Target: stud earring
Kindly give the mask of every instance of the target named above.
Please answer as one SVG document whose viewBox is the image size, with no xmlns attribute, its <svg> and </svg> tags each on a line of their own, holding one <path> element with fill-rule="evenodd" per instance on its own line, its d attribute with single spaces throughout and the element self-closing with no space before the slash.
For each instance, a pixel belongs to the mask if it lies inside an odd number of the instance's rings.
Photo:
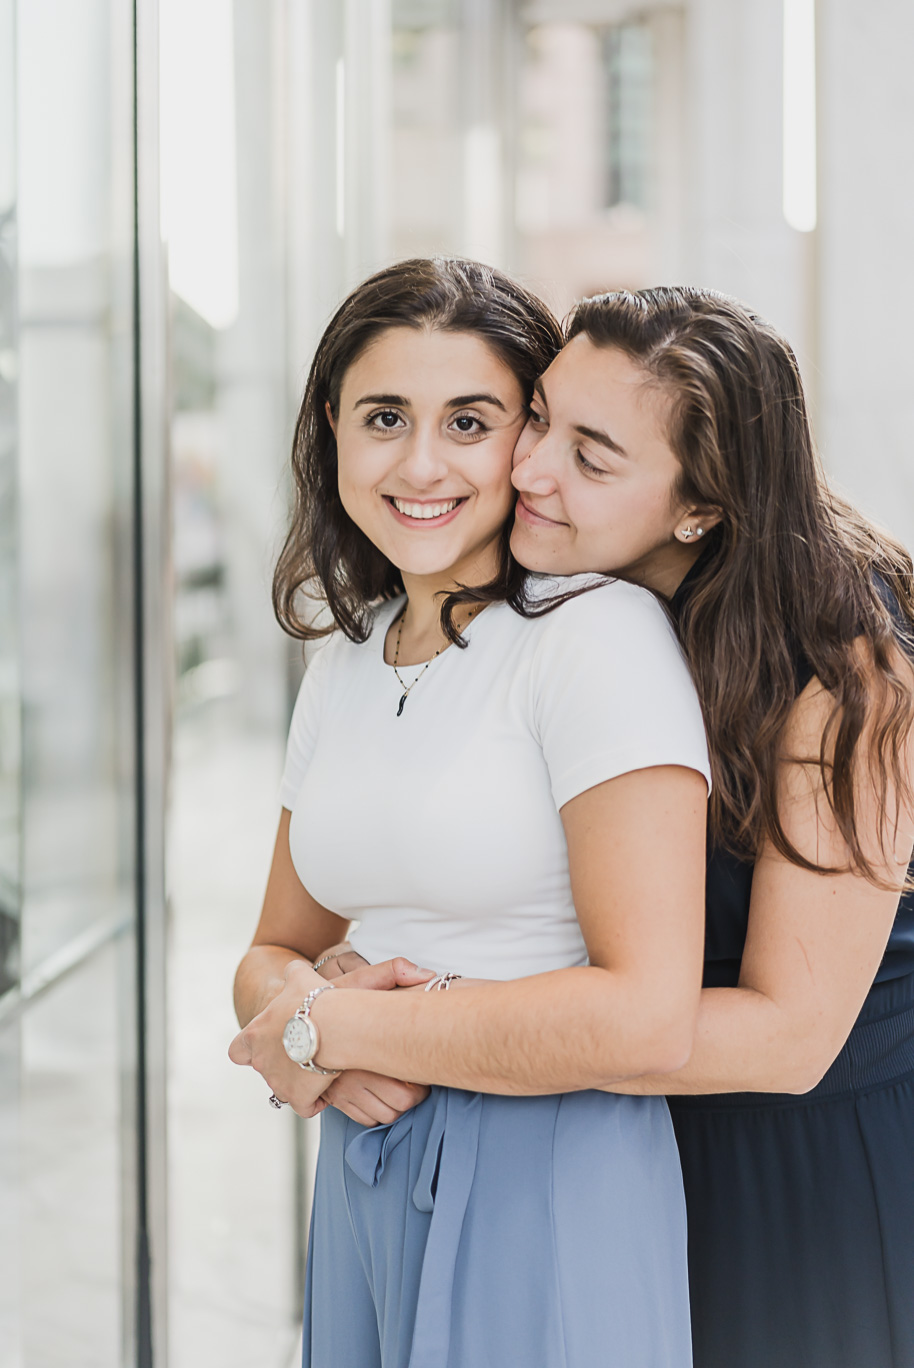
<svg viewBox="0 0 914 1368">
<path fill-rule="evenodd" d="M 694 530 L 689 527 L 682 529 L 681 535 L 683 539 L 688 540 L 692 538 L 695 534 Z"/>
<path fill-rule="evenodd" d="M 696 529 L 696 534 L 699 538 L 704 535 L 704 529 L 700 527 Z"/>
</svg>

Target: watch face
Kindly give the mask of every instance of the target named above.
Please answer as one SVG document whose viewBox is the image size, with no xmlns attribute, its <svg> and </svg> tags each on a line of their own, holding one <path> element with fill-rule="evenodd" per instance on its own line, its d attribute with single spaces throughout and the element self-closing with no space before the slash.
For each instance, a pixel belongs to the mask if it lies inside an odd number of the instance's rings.
<svg viewBox="0 0 914 1368">
<path fill-rule="evenodd" d="M 317 1043 L 316 1032 L 310 1021 L 293 1016 L 286 1024 L 283 1034 L 283 1045 L 288 1056 L 292 1061 L 300 1064 L 309 1061 L 316 1049 Z"/>
</svg>

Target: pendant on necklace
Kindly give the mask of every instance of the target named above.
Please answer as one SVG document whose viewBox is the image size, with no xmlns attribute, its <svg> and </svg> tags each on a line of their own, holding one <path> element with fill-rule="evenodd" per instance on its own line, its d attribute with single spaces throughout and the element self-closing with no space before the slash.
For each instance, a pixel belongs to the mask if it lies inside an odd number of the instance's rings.
<svg viewBox="0 0 914 1368">
<path fill-rule="evenodd" d="M 397 713 L 397 717 L 401 716 L 404 710 L 408 695 L 408 693 L 404 692 L 400 699 Z"/>
</svg>

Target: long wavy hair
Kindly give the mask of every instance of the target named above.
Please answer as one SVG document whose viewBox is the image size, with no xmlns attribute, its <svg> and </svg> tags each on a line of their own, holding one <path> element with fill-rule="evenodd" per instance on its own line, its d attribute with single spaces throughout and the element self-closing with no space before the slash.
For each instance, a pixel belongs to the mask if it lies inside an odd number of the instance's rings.
<svg viewBox="0 0 914 1368">
<path fill-rule="evenodd" d="M 273 581 L 273 606 L 280 625 L 293 637 L 310 641 L 339 628 L 353 641 L 362 642 L 370 635 L 377 602 L 404 592 L 400 572 L 349 517 L 339 496 L 336 440 L 325 409 L 336 415 L 345 372 L 384 331 L 396 327 L 469 333 L 482 339 L 515 374 L 528 402 L 535 382 L 564 344 L 560 327 L 548 308 L 520 284 L 499 271 L 471 260 L 441 258 L 405 260 L 370 276 L 347 297 L 328 324 L 315 353 L 296 426 L 292 454 L 294 501 L 290 530 L 279 557 Z M 442 600 L 442 625 L 449 639 L 461 646 L 466 644 L 454 626 L 453 613 L 459 603 L 513 601 L 521 594 L 526 572 L 509 556 L 510 518 L 502 535 L 500 563 L 495 579 L 486 585 L 459 589 Z M 333 623 L 315 623 L 301 596 L 329 605 Z"/>
<path fill-rule="evenodd" d="M 790 862 L 808 869 L 834 873 L 804 857 L 787 837 L 779 812 L 778 771 L 784 756 L 784 730 L 797 694 L 796 658 L 804 659 L 833 701 L 818 757 L 790 757 L 819 766 L 829 803 L 857 873 L 884 886 L 859 822 L 860 782 L 872 783 L 882 812 L 894 787 L 894 812 L 912 797 L 905 746 L 914 721 L 913 677 L 897 646 L 911 650 L 914 625 L 914 577 L 909 553 L 828 488 L 814 449 L 799 369 L 792 349 L 773 327 L 736 301 L 709 290 L 670 287 L 608 294 L 582 301 L 571 314 L 566 334 L 624 351 L 672 401 L 669 440 L 681 467 L 674 502 L 715 506 L 723 514 L 692 574 L 677 624 L 703 707 L 712 761 L 711 831 L 716 839 L 743 858 L 755 858 L 766 840 Z"/>
</svg>

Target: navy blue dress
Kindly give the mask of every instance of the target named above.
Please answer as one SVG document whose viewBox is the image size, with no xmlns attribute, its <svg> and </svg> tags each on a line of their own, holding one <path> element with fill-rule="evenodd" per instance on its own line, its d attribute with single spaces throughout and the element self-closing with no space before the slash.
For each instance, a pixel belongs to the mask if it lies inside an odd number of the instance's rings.
<svg viewBox="0 0 914 1368">
<path fill-rule="evenodd" d="M 682 1164 L 688 1210 L 690 1287 L 695 1368 L 914 1368 L 914 893 L 902 897 L 884 958 L 858 1020 L 841 1054 L 818 1086 L 807 1095 L 738 1094 L 669 1098 Z M 746 937 L 753 867 L 718 847 L 709 850 L 704 986 L 736 986 Z M 812 671 L 797 660 L 798 688 L 806 686 Z"/>
</svg>

